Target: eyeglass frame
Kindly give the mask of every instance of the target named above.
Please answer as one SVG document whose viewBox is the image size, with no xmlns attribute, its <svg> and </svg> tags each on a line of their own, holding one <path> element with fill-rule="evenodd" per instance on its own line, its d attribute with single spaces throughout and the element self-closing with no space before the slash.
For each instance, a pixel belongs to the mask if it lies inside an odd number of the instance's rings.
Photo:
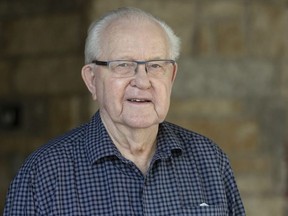
<svg viewBox="0 0 288 216">
<path fill-rule="evenodd" d="M 134 72 L 136 72 L 137 69 L 139 65 L 145 65 L 145 70 L 148 75 L 149 71 L 147 69 L 147 63 L 152 62 L 163 61 L 165 62 L 172 63 L 173 67 L 175 67 L 176 61 L 171 59 L 158 59 L 156 60 L 139 61 L 133 60 L 117 60 L 105 61 L 93 60 L 91 63 L 95 64 L 99 66 L 107 66 L 110 70 L 109 64 L 112 62 L 121 62 L 121 61 L 125 62 L 129 62 L 136 63 L 137 65 Z"/>
</svg>

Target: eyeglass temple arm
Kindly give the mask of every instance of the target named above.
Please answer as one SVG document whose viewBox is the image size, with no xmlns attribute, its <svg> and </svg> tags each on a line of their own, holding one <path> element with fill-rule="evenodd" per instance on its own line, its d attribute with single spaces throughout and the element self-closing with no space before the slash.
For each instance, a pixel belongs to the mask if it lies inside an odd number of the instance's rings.
<svg viewBox="0 0 288 216">
<path fill-rule="evenodd" d="M 102 61 L 94 60 L 91 62 L 97 65 L 101 65 L 106 66 L 108 65 L 108 62 L 106 61 Z"/>
</svg>

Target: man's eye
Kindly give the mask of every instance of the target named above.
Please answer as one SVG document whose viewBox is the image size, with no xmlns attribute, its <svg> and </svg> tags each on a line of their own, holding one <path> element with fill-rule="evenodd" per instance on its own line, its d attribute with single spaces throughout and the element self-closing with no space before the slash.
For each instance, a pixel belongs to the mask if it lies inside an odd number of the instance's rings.
<svg viewBox="0 0 288 216">
<path fill-rule="evenodd" d="M 150 67 L 153 68 L 162 68 L 162 65 L 158 64 L 151 64 Z"/>
<path fill-rule="evenodd" d="M 121 63 L 120 62 L 117 66 L 117 67 L 121 67 L 126 68 L 134 66 L 133 65 L 133 64 L 125 62 Z"/>
</svg>

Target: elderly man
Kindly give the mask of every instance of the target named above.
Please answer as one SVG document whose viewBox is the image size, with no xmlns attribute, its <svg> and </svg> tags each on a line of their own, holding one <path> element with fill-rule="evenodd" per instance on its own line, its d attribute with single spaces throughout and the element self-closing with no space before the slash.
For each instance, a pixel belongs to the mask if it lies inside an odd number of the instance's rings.
<svg viewBox="0 0 288 216">
<path fill-rule="evenodd" d="M 218 146 L 205 137 L 164 121 L 169 108 L 171 91 L 177 72 L 176 60 L 179 54 L 179 39 L 164 22 L 141 10 L 134 8 L 122 8 L 109 13 L 91 25 L 88 34 L 85 51 L 86 64 L 82 70 L 82 77 L 92 95 L 93 99 L 99 103 L 99 110 L 90 122 L 48 143 L 31 155 L 21 169 L 11 185 L 7 198 L 4 215 L 149 215 L 153 216 L 168 215 L 211 215 L 215 216 L 234 215 L 245 215 L 244 210 L 228 159 Z"/>
</svg>

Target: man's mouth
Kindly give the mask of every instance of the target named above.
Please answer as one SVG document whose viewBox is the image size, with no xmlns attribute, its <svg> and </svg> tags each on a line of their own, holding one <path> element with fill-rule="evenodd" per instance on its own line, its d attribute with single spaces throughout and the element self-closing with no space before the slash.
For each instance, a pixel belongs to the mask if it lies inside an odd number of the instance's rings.
<svg viewBox="0 0 288 216">
<path fill-rule="evenodd" d="M 127 100 L 130 102 L 137 103 L 147 103 L 151 102 L 151 100 L 145 99 L 132 98 Z"/>
</svg>

